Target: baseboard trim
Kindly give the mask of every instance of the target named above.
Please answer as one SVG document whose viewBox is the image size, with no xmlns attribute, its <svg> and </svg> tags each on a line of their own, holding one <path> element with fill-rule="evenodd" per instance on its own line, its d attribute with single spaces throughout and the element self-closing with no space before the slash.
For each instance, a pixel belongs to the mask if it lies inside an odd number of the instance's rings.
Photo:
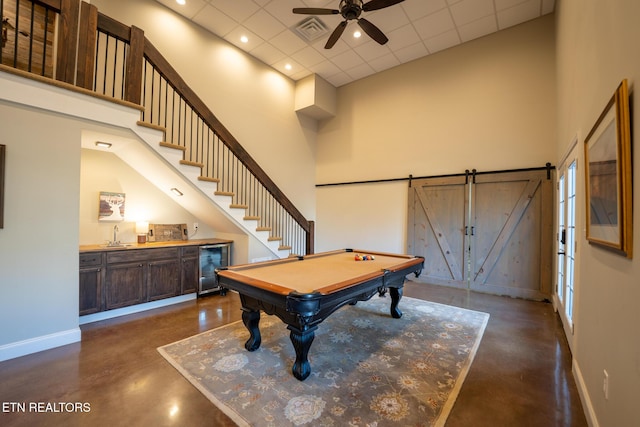
<svg viewBox="0 0 640 427">
<path fill-rule="evenodd" d="M 82 316 L 79 319 L 79 324 L 82 325 L 98 321 L 105 320 L 149 310 L 188 301 L 195 300 L 198 296 L 194 293 L 159 300 L 111 310 L 96 313 Z"/>
<path fill-rule="evenodd" d="M 0 346 L 0 362 L 11 359 L 50 349 L 61 346 L 81 341 L 81 332 L 80 328 L 75 328 L 64 331 L 32 338 Z"/>
<path fill-rule="evenodd" d="M 588 425 L 591 427 L 599 427 L 599 425 L 596 414 L 594 409 L 579 366 L 575 358 L 574 358 L 572 362 L 572 369 L 580 397 L 587 421 Z"/>
</svg>

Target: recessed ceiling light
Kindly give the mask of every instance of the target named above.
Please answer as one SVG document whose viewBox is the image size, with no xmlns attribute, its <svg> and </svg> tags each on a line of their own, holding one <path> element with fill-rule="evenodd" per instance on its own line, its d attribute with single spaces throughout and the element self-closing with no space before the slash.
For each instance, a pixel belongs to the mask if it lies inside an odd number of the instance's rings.
<svg viewBox="0 0 640 427">
<path fill-rule="evenodd" d="M 356 38 L 360 38 L 362 34 L 361 33 L 360 31 L 355 31 L 353 34 L 354 37 Z"/>
<path fill-rule="evenodd" d="M 112 144 L 107 142 L 100 141 L 96 141 L 95 144 L 97 147 L 104 148 L 111 148 Z"/>
<path fill-rule="evenodd" d="M 186 4 L 186 0 L 176 0 L 176 2 L 180 5 L 184 5 Z"/>
<path fill-rule="evenodd" d="M 248 41 L 248 37 L 244 35 L 240 37 L 240 39 L 242 43 L 247 43 Z"/>
<path fill-rule="evenodd" d="M 286 66 L 284 66 L 286 70 L 290 70 L 292 69 L 292 65 L 288 63 L 286 64 L 284 65 Z"/>
</svg>

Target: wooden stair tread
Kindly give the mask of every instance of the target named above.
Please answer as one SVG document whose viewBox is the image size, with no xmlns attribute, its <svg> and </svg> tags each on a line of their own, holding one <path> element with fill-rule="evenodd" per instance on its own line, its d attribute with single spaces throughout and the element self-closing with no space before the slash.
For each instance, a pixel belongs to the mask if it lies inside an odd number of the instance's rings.
<svg viewBox="0 0 640 427">
<path fill-rule="evenodd" d="M 161 131 L 164 132 L 166 132 L 166 128 L 163 126 L 158 125 L 151 123 L 150 123 L 143 121 L 138 121 L 135 123 L 139 126 L 140 126 Z"/>
<path fill-rule="evenodd" d="M 211 182 L 218 183 L 221 181 L 217 178 L 215 178 L 204 176 L 199 176 L 198 179 L 200 181 Z"/>
<path fill-rule="evenodd" d="M 249 207 L 248 205 L 240 204 L 230 204 L 229 207 L 233 209 L 248 209 Z"/>
<path fill-rule="evenodd" d="M 187 151 L 186 150 L 186 147 L 185 147 L 167 142 L 163 141 L 159 143 L 160 146 L 172 149 L 179 150 L 183 152 Z"/>
<path fill-rule="evenodd" d="M 258 221 L 262 218 L 259 216 L 246 216 L 242 218 L 245 220 L 254 220 Z"/>
<path fill-rule="evenodd" d="M 274 236 L 268 238 L 268 241 L 277 241 L 282 240 L 282 237 Z"/>
<path fill-rule="evenodd" d="M 287 245 L 280 245 L 278 248 L 278 250 L 291 250 L 292 248 L 291 246 Z"/>
<path fill-rule="evenodd" d="M 204 167 L 204 164 L 202 163 L 186 160 L 181 160 L 178 162 L 182 165 L 192 166 L 202 168 Z"/>
<path fill-rule="evenodd" d="M 215 190 L 214 195 L 225 196 L 230 196 L 232 197 L 236 194 L 232 192 L 220 191 L 216 191 Z"/>
<path fill-rule="evenodd" d="M 270 227 L 258 227 L 257 226 L 256 231 L 271 231 L 272 228 Z"/>
</svg>

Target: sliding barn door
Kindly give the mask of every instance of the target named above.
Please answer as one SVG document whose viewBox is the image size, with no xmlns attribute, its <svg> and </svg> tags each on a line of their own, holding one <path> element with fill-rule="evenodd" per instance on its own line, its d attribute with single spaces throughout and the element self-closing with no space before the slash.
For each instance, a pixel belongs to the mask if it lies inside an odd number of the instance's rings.
<svg viewBox="0 0 640 427">
<path fill-rule="evenodd" d="M 553 218 L 553 179 L 547 179 L 547 170 L 478 174 L 474 177 L 459 176 L 443 178 L 430 178 L 412 181 L 409 198 L 408 251 L 425 257 L 425 267 L 419 280 L 430 283 L 462 287 L 493 294 L 540 300 L 549 299 L 551 292 L 551 277 Z"/>
<path fill-rule="evenodd" d="M 467 282 L 468 240 L 465 230 L 468 213 L 468 186 L 465 182 L 465 177 L 429 178 L 412 181 L 409 198 L 409 220 L 408 253 L 424 256 L 425 261 L 420 280 L 432 283 L 459 286 L 465 286 Z"/>
</svg>

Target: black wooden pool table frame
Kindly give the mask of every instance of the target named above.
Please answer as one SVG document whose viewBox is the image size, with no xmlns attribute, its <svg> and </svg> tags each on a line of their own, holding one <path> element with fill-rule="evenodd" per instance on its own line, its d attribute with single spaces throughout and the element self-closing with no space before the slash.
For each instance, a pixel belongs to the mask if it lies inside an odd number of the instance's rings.
<svg viewBox="0 0 640 427">
<path fill-rule="evenodd" d="M 242 306 L 242 319 L 250 334 L 250 338 L 245 342 L 245 348 L 252 352 L 261 346 L 261 336 L 259 328 L 260 311 L 276 316 L 282 320 L 290 331 L 290 338 L 296 353 L 296 359 L 292 369 L 293 375 L 299 380 L 305 380 L 311 372 L 308 354 L 319 324 L 338 309 L 348 304 L 354 305 L 359 301 L 366 301 L 376 294 L 385 295 L 388 289 L 391 297 L 390 313 L 393 318 L 400 318 L 402 313 L 398 306 L 401 298 L 406 275 L 413 273 L 418 277 L 424 265 L 424 257 L 399 258 L 400 269 L 383 269 L 375 276 L 326 293 L 319 292 L 301 293 L 294 291 L 284 294 L 253 285 L 248 280 L 226 277 L 224 271 L 233 269 L 234 267 L 218 269 L 216 275 L 223 294 L 229 289 L 239 292 Z M 300 261 L 322 254 L 296 257 Z M 290 261 L 284 260 L 268 261 L 272 263 Z M 376 252 L 361 252 L 376 255 Z M 343 252 L 354 252 L 350 248 Z M 251 264 L 257 266 L 264 263 Z"/>
</svg>

